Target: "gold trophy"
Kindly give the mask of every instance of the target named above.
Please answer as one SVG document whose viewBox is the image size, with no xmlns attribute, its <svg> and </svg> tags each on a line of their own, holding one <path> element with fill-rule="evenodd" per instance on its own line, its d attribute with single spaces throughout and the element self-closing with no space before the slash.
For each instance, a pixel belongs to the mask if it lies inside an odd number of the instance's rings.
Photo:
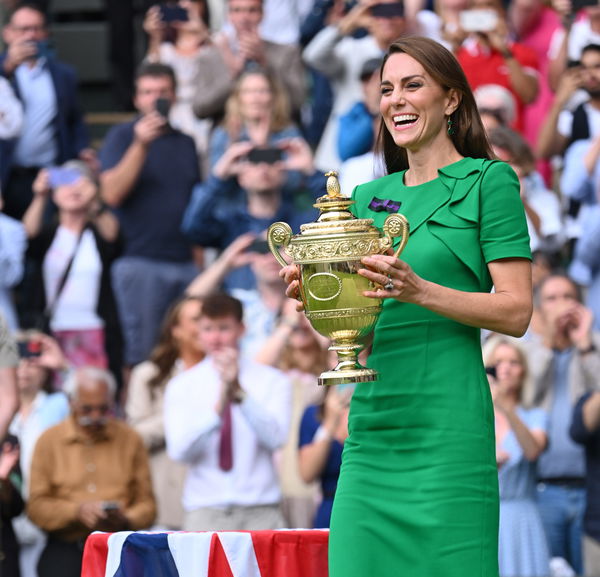
<svg viewBox="0 0 600 577">
<path fill-rule="evenodd" d="M 364 267 L 360 258 L 373 254 L 383 253 L 392 246 L 394 237 L 402 237 L 395 254 L 397 258 L 406 245 L 409 235 L 409 223 L 402 214 L 390 214 L 385 221 L 382 232 L 373 225 L 373 219 L 358 219 L 347 209 L 355 202 L 341 195 L 336 172 L 328 172 L 327 195 L 320 197 L 314 206 L 320 210 L 319 218 L 314 222 L 301 225 L 299 234 L 294 236 L 288 223 L 276 222 L 270 226 L 267 237 L 269 248 L 282 266 L 288 265 L 278 249 L 282 248 L 300 268 L 300 296 L 307 317 L 316 331 L 332 340 L 329 349 L 338 353 L 338 364 L 334 369 L 321 374 L 318 380 L 320 385 L 334 385 L 373 381 L 377 381 L 377 371 L 360 366 L 358 356 L 375 325 L 382 308 L 382 300 L 363 296 L 363 292 L 375 288 L 374 283 L 357 274 L 357 270 Z"/>
</svg>

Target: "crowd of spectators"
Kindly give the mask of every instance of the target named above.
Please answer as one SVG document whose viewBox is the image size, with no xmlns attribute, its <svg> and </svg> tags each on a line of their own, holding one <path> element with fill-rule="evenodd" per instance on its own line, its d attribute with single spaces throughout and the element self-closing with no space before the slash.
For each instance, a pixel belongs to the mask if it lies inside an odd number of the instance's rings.
<svg viewBox="0 0 600 577">
<path fill-rule="evenodd" d="M 182 529 L 245 529 L 328 526 L 340 464 L 352 387 L 318 389 L 316 376 L 332 364 L 326 344 L 289 300 L 264 234 L 273 221 L 287 221 L 294 231 L 315 218 L 314 200 L 325 193 L 325 171 L 338 170 L 343 194 L 383 173 L 374 145 L 379 129 L 379 69 L 388 45 L 398 36 L 419 34 L 433 38 L 454 52 L 469 79 L 496 157 L 512 166 L 519 178 L 533 252 L 535 310 L 529 330 L 520 341 L 486 333 L 483 337 L 495 413 L 501 505 L 500 564 L 502 577 L 600 576 L 600 4 L 575 8 L 570 0 L 181 0 L 150 6 L 142 19 L 147 51 L 132 79 L 134 118 L 110 128 L 98 147 L 92 148 L 78 91 L 77 72 L 54 55 L 47 2 L 13 2 L 5 16 L 0 75 L 0 439 L 0 574 L 20 577 L 79 575 L 83 543 L 91 530 Z"/>
</svg>

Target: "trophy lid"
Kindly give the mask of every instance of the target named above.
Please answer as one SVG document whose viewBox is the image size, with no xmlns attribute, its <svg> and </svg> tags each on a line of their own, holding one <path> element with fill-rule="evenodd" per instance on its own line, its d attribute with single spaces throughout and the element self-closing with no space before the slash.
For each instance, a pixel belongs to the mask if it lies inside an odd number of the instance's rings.
<svg viewBox="0 0 600 577">
<path fill-rule="evenodd" d="M 338 179 L 338 173 L 335 171 L 326 172 L 327 181 L 326 186 L 327 194 L 318 198 L 316 203 L 312 206 L 319 209 L 320 213 L 316 222 L 301 225 L 300 229 L 303 234 L 311 235 L 337 232 L 339 228 L 348 232 L 352 232 L 369 231 L 372 227 L 373 219 L 357 219 L 348 208 L 355 203 L 355 201 L 342 195 Z"/>
</svg>

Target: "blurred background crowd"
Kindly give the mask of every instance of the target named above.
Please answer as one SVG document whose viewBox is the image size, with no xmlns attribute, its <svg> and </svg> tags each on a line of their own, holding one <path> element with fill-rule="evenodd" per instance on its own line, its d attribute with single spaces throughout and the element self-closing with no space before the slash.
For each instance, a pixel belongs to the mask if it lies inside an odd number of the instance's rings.
<svg viewBox="0 0 600 577">
<path fill-rule="evenodd" d="M 325 193 L 325 172 L 338 170 L 343 195 L 384 172 L 374 147 L 379 127 L 379 69 L 388 45 L 399 36 L 422 35 L 438 40 L 456 55 L 472 87 L 496 156 L 512 166 L 519 177 L 533 253 L 535 311 L 528 333 L 519 341 L 487 333 L 482 337 L 496 420 L 497 458 L 501 498 L 500 561 L 501 577 L 600 576 L 600 4 L 595 0 L 187 0 L 158 4 L 140 0 L 107 0 L 98 6 L 105 14 L 106 41 L 89 46 L 95 37 L 82 0 L 0 1 L 3 49 L 0 58 L 0 433 L 0 575 L 32 577 L 79 575 L 84 538 L 92 531 L 153 528 L 177 530 L 327 527 L 339 472 L 352 387 L 317 388 L 317 374 L 333 365 L 327 344 L 289 300 L 264 234 L 273 221 L 287 221 L 294 231 L 316 217 L 313 201 Z M 85 82 L 100 66 L 112 88 L 102 115 L 85 108 L 95 106 Z M 65 30 L 78 14 L 83 19 L 75 42 L 66 41 Z"/>
</svg>

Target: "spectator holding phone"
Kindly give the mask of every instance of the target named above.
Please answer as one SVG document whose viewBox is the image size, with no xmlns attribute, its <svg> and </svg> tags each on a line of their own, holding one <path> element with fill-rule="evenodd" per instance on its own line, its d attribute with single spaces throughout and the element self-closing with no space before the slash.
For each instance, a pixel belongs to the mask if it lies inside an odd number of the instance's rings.
<svg viewBox="0 0 600 577">
<path fill-rule="evenodd" d="M 24 114 L 23 125 L 19 136 L 15 139 L 0 142 L 0 172 L 5 200 L 5 213 L 20 220 L 32 199 L 32 184 L 40 168 L 61 164 L 70 159 L 79 158 L 91 164 L 95 164 L 95 153 L 90 147 L 77 94 L 77 81 L 74 71 L 68 66 L 54 57 L 48 49 L 48 31 L 45 13 L 34 3 L 19 3 L 13 10 L 3 31 L 3 37 L 8 47 L 7 51 L 0 56 L 0 75 L 8 79 L 23 105 Z"/>
<path fill-rule="evenodd" d="M 276 147 L 277 143 L 285 139 L 301 137 L 300 129 L 291 121 L 289 98 L 275 76 L 266 69 L 255 66 L 243 71 L 233 86 L 232 92 L 227 100 L 223 122 L 213 130 L 210 143 L 210 168 L 214 171 L 215 165 L 233 142 L 249 142 L 258 147 Z"/>
<path fill-rule="evenodd" d="M 192 138 L 169 126 L 167 116 L 157 111 L 157 105 L 166 103 L 171 105 L 176 102 L 176 79 L 172 68 L 163 64 L 148 63 L 141 66 L 137 74 L 135 105 L 140 114 L 135 120 L 113 127 L 106 136 L 100 155 L 102 170 L 100 177 L 102 200 L 113 209 L 119 221 L 124 240 L 124 251 L 113 267 L 112 277 L 116 300 L 124 335 L 126 366 L 132 366 L 146 359 L 156 341 L 163 316 L 170 303 L 181 294 L 198 272 L 192 246 L 180 231 L 181 220 L 194 186 L 200 179 L 197 152 Z"/>
<path fill-rule="evenodd" d="M 206 158 L 210 125 L 210 121 L 197 118 L 193 111 L 193 99 L 197 89 L 196 78 L 198 74 L 199 62 L 214 48 L 210 36 L 210 22 L 209 7 L 206 0 L 181 0 L 173 4 L 156 4 L 147 11 L 143 26 L 148 38 L 148 48 L 145 61 L 167 64 L 173 68 L 177 83 L 177 97 L 169 112 L 169 121 L 171 125 L 193 138 L 201 158 Z"/>
<path fill-rule="evenodd" d="M 572 169 L 568 166 L 574 159 L 573 166 L 576 174 L 569 174 L 569 178 L 565 180 L 564 192 L 570 197 L 580 201 L 585 200 L 576 192 L 583 177 L 590 175 L 594 172 L 600 133 L 600 76 L 598 69 L 600 62 L 600 44 L 588 44 L 582 49 L 578 63 L 562 73 L 551 109 L 546 117 L 539 135 L 537 151 L 539 156 L 545 158 L 565 154 L 565 170 L 571 173 Z M 573 107 L 572 103 L 580 89 L 583 93 L 583 101 Z M 596 148 L 586 155 L 591 139 L 596 140 Z M 585 170 L 581 170 L 585 157 Z"/>
<path fill-rule="evenodd" d="M 228 22 L 232 25 L 228 29 L 214 36 L 215 50 L 202 60 L 198 74 L 194 105 L 195 112 L 201 118 L 215 118 L 223 114 L 226 101 L 232 90 L 234 82 L 247 67 L 257 65 L 263 68 L 268 68 L 281 82 L 288 95 L 293 117 L 298 118 L 305 99 L 306 91 L 305 71 L 302 61 L 299 47 L 292 44 L 280 44 L 265 40 L 260 35 L 259 28 L 263 15 L 263 0 L 226 0 Z"/>
<path fill-rule="evenodd" d="M 87 536 L 94 530 L 111 531 L 147 529 L 155 519 L 156 507 L 152 491 L 147 452 L 139 435 L 127 425 L 114 417 L 116 385 L 114 378 L 106 370 L 84 366 L 71 374 L 64 387 L 70 399 L 71 414 L 64 420 L 44 432 L 36 443 L 31 466 L 31 477 L 27 513 L 30 519 L 48 534 L 48 540 L 38 565 L 38 577 L 80 577 L 84 542 Z"/>
<path fill-rule="evenodd" d="M 28 255 L 37 266 L 37 290 L 31 309 L 37 313 L 31 325 L 47 323 L 50 332 L 56 338 L 69 361 L 75 366 L 89 365 L 104 368 L 110 367 L 117 376 L 120 371 L 120 330 L 110 278 L 111 265 L 121 250 L 121 241 L 118 224 L 114 216 L 104 209 L 99 199 L 97 182 L 88 167 L 80 161 L 69 161 L 60 167 L 41 170 L 34 183 L 34 198 L 23 219 L 29 239 Z M 43 214 L 51 197 L 58 210 L 58 222 L 48 225 L 43 224 Z"/>
<path fill-rule="evenodd" d="M 325 176 L 314 168 L 312 150 L 302 138 L 292 138 L 278 143 L 286 157 L 279 161 L 280 154 L 275 150 L 256 149 L 251 142 L 236 142 L 231 145 L 215 166 L 209 179 L 196 188 L 183 218 L 182 229 L 192 242 L 204 247 L 212 247 L 223 250 L 242 234 L 247 233 L 262 234 L 274 221 L 287 221 L 297 233 L 301 224 L 314 220 L 316 212 L 306 200 L 323 195 L 325 191 Z M 251 289 L 255 287 L 255 279 L 248 266 L 241 266 L 230 272 L 224 280 L 224 288 L 229 291 L 234 288 Z M 293 190 L 284 187 L 289 170 L 297 171 L 305 177 L 304 185 Z"/>
<path fill-rule="evenodd" d="M 332 21 L 318 33 L 304 49 L 303 58 L 306 64 L 325 75 L 330 80 L 333 93 L 333 108 L 316 151 L 316 164 L 319 169 L 326 171 L 339 169 L 341 161 L 337 149 L 337 138 L 340 116 L 345 113 L 358 101 L 363 101 L 363 92 L 360 81 L 361 70 L 366 61 L 376 58 L 382 58 L 389 45 L 407 31 L 403 3 L 396 0 L 358 2 L 342 15 L 335 13 L 336 19 Z M 365 37 L 354 38 L 355 31 L 365 27 L 369 32 Z"/>
<path fill-rule="evenodd" d="M 513 95 L 517 104 L 516 118 L 512 128 L 520 132 L 523 127 L 523 112 L 525 105 L 534 101 L 538 91 L 538 61 L 536 53 L 531 49 L 517 42 L 513 42 L 510 38 L 507 19 L 501 0 L 470 0 L 470 10 L 461 13 L 461 28 L 470 34 L 455 51 L 456 56 L 467 77 L 471 87 L 474 91 L 481 85 L 496 84 L 507 88 Z"/>
<path fill-rule="evenodd" d="M 547 414 L 541 408 L 525 408 L 521 401 L 527 377 L 527 361 L 524 353 L 516 342 L 494 337 L 487 343 L 484 352 L 484 361 L 487 367 L 494 406 L 496 441 L 496 454 L 499 478 L 500 500 L 499 563 L 501 577 L 546 577 L 550 575 L 549 554 L 545 533 L 535 499 L 536 491 L 536 461 L 547 446 L 546 424 Z"/>
<path fill-rule="evenodd" d="M 240 350 L 245 357 L 255 359 L 276 329 L 285 301 L 285 287 L 279 276 L 280 266 L 272 254 L 265 239 L 255 233 L 247 232 L 234 239 L 211 264 L 188 287 L 187 294 L 202 298 L 224 290 L 243 304 L 245 330 L 240 342 Z M 243 267 L 248 270 L 254 283 L 251 287 L 239 286 L 227 289 L 230 277 L 235 277 L 235 271 Z"/>
<path fill-rule="evenodd" d="M 49 336 L 38 333 L 23 333 L 18 340 L 20 358 L 17 374 L 17 381 L 19 392 L 20 408 L 10 426 L 10 431 L 18 440 L 20 449 L 21 493 L 23 499 L 27 500 L 32 455 L 37 439 L 48 428 L 58 423 L 67 417 L 69 413 L 68 399 L 62 391 L 53 392 L 53 379 L 57 373 L 66 374 L 68 364 L 57 342 Z M 13 524 L 20 548 L 19 559 L 22 577 L 29 577 L 37 575 L 37 563 L 46 542 L 46 535 L 30 521 L 24 513 L 13 519 Z"/>
<path fill-rule="evenodd" d="M 574 67 L 580 62 L 584 48 L 591 44 L 600 44 L 600 8 L 595 0 L 552 0 L 552 7 L 560 18 L 561 28 L 557 30 L 552 41 L 552 49 L 550 54 L 549 83 L 553 90 L 557 91 L 561 82 L 562 77 L 569 68 Z"/>
</svg>

